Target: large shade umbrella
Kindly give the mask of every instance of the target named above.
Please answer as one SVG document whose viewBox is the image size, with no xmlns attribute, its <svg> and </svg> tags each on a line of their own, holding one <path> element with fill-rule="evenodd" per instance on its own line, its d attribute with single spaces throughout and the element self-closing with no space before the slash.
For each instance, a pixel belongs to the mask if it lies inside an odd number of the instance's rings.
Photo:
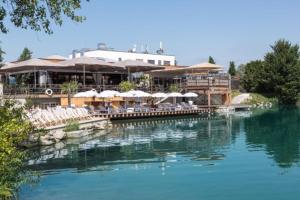
<svg viewBox="0 0 300 200">
<path fill-rule="evenodd" d="M 149 71 L 154 70 L 164 69 L 165 67 L 152 64 L 143 62 L 144 61 L 130 60 L 123 60 L 125 61 L 121 61 L 114 63 L 118 66 L 122 67 L 126 69 L 128 73 L 128 80 L 130 80 L 130 73 L 141 72 Z"/>
<path fill-rule="evenodd" d="M 1 66 L 0 72 L 5 73 L 13 73 L 29 71 L 33 71 L 34 75 L 34 86 L 35 88 L 37 83 L 36 76 L 36 71 L 39 70 L 44 70 L 57 69 L 63 67 L 65 67 L 65 65 L 61 63 L 56 63 L 46 60 L 34 58 L 24 61 L 23 61 L 12 63 L 8 63 L 2 67 Z"/>
<path fill-rule="evenodd" d="M 86 71 L 97 72 L 110 72 L 125 71 L 125 67 L 121 66 L 122 65 L 117 65 L 100 60 L 96 58 L 88 57 L 86 57 L 82 56 L 84 57 L 75 58 L 68 60 L 60 62 L 62 64 L 68 67 L 65 68 L 70 68 L 83 71 L 83 84 L 85 87 L 85 75 Z"/>
</svg>

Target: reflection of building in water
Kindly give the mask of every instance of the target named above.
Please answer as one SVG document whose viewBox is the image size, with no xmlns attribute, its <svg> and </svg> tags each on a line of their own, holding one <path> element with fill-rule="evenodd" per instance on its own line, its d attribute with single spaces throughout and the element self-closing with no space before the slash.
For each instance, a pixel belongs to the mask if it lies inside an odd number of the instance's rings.
<svg viewBox="0 0 300 200">
<path fill-rule="evenodd" d="M 50 169 L 75 168 L 82 170 L 106 165 L 105 170 L 119 164 L 134 164 L 141 165 L 151 163 L 158 163 L 163 175 L 166 171 L 168 162 L 176 161 L 179 157 L 183 156 L 195 160 L 210 160 L 223 159 L 226 153 L 226 149 L 231 141 L 229 121 L 224 119 L 209 120 L 205 120 L 195 117 L 188 118 L 179 118 L 142 121 L 131 121 L 127 123 L 116 124 L 112 134 L 102 137 L 96 137 L 85 142 L 81 141 L 71 141 L 73 144 L 68 141 L 65 147 L 58 150 L 52 149 L 47 151 L 41 150 L 37 158 L 32 160 L 31 164 L 39 165 L 39 169 Z M 65 154 L 59 155 L 63 150 Z"/>
</svg>

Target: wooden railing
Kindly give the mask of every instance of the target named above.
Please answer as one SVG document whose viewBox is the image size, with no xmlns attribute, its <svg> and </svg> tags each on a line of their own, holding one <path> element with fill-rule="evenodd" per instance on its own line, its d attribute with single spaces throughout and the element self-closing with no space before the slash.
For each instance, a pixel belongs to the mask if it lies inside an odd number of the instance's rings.
<svg viewBox="0 0 300 200">
<path fill-rule="evenodd" d="M 178 86 L 181 92 L 185 92 L 190 89 L 197 89 L 220 88 L 230 88 L 230 77 L 227 75 L 205 76 L 202 76 L 190 76 L 186 77 L 186 79 L 181 81 L 181 82 Z M 53 94 L 62 94 L 62 92 L 59 84 L 48 84 L 43 86 L 27 85 L 4 85 L 3 90 L 3 95 L 40 95 L 45 94 L 46 89 L 51 89 L 53 92 Z M 79 85 L 77 91 L 78 92 L 87 91 L 93 89 L 97 90 L 98 93 L 104 90 L 114 90 L 119 91 L 119 85 Z M 168 86 L 160 85 L 156 84 L 152 84 L 151 87 L 139 86 L 136 89 L 151 93 L 158 92 L 168 92 Z"/>
</svg>

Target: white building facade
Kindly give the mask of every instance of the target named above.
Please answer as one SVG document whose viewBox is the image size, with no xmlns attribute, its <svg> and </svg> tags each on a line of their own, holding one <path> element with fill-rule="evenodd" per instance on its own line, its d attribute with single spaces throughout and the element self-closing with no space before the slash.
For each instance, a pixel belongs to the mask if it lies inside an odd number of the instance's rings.
<svg viewBox="0 0 300 200">
<path fill-rule="evenodd" d="M 75 58 L 83 56 L 90 57 L 98 58 L 104 60 L 108 62 L 114 62 L 128 60 L 133 60 L 142 61 L 146 63 L 149 63 L 157 65 L 172 66 L 176 65 L 176 60 L 175 56 L 163 54 L 162 46 L 157 52 L 159 53 L 155 54 L 154 54 L 146 52 L 137 52 L 136 53 L 135 48 L 127 52 L 123 51 L 118 51 L 107 48 L 105 47 L 107 46 L 102 47 L 98 45 L 98 49 L 85 49 L 78 51 L 73 51 L 73 53 L 69 55 L 69 58 Z"/>
</svg>

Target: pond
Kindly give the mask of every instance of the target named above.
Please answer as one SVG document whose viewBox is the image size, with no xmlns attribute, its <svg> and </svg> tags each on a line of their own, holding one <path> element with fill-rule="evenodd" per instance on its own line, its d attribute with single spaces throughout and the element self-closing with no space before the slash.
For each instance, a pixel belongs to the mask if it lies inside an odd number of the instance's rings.
<svg viewBox="0 0 300 200">
<path fill-rule="evenodd" d="M 261 112 L 256 112 L 249 116 L 244 117 L 238 116 L 220 117 L 209 120 L 196 117 L 166 118 L 128 121 L 115 123 L 112 131 L 108 136 L 85 138 L 80 140 L 66 141 L 53 147 L 48 147 L 32 151 L 32 157 L 28 163 L 28 167 L 41 172 L 42 176 L 40 182 L 35 186 L 23 186 L 19 194 L 21 200 L 52 200 L 56 199 L 65 200 L 98 199 L 121 199 L 128 200 L 141 199 L 145 200 L 156 199 L 170 200 L 179 199 L 231 200 L 238 199 L 248 200 L 259 199 L 267 200 L 282 199 L 299 199 L 300 195 L 299 185 L 300 181 L 300 109 L 277 109 Z"/>
</svg>

